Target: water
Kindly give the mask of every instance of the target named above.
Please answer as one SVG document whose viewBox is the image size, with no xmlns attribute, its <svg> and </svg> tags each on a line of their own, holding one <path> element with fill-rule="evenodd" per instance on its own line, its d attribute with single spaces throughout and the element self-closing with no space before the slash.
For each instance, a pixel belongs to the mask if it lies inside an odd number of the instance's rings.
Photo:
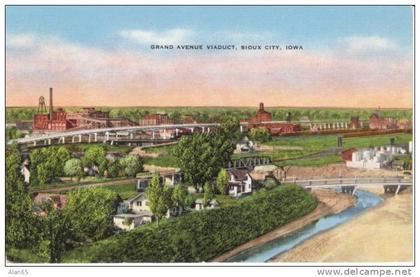
<svg viewBox="0 0 420 277">
<path fill-rule="evenodd" d="M 289 250 L 306 240 L 320 233 L 333 228 L 357 216 L 368 209 L 373 207 L 381 203 L 383 199 L 372 193 L 363 191 L 356 191 L 357 202 L 354 206 L 336 215 L 330 215 L 320 219 L 314 223 L 305 227 L 297 232 L 285 237 L 270 242 L 263 245 L 243 252 L 231 258 L 226 262 L 265 262 L 272 258 Z"/>
</svg>

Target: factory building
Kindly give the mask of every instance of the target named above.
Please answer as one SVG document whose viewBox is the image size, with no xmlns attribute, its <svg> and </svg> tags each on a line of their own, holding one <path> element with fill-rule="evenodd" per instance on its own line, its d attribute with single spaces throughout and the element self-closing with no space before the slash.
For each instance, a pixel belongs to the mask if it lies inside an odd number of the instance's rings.
<svg viewBox="0 0 420 277">
<path fill-rule="evenodd" d="M 407 150 L 401 147 L 393 146 L 388 146 L 386 147 L 379 147 L 368 149 L 359 149 L 351 151 L 351 160 L 346 160 L 346 166 L 350 168 L 373 169 L 378 169 L 386 167 L 390 165 L 394 156 L 403 155 L 407 155 Z"/>
<path fill-rule="evenodd" d="M 259 108 L 255 117 L 247 119 L 242 119 L 239 121 L 243 124 L 246 124 L 248 130 L 255 128 L 267 128 L 271 135 L 278 135 L 298 132 L 301 130 L 300 125 L 291 123 L 285 122 L 272 121 L 272 114 L 264 109 L 264 103 L 260 103 Z"/>
<path fill-rule="evenodd" d="M 157 114 L 153 114 L 145 116 L 144 118 L 139 120 L 139 125 L 142 126 L 147 126 L 166 125 L 173 124 L 172 119 L 171 121 L 169 117 L 167 114 L 163 113 L 155 113 Z"/>
<path fill-rule="evenodd" d="M 109 112 L 98 111 L 91 107 L 85 108 L 80 112 L 74 113 L 67 113 L 62 108 L 58 108 L 55 112 L 53 106 L 53 89 L 50 87 L 49 97 L 50 97 L 48 113 L 45 103 L 45 99 L 42 95 L 39 99 L 38 113 L 33 116 L 32 126 L 33 132 L 60 132 L 70 130 L 115 127 L 132 126 L 136 125 L 131 121 L 124 118 L 113 118 L 109 117 Z"/>
</svg>

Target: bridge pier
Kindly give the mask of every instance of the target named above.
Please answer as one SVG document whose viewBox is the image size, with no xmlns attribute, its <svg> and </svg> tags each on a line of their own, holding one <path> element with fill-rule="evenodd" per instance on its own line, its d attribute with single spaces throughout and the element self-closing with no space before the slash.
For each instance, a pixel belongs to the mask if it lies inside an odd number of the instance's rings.
<svg viewBox="0 0 420 277">
<path fill-rule="evenodd" d="M 342 186 L 341 189 L 342 193 L 353 194 L 355 190 L 355 186 Z"/>
<path fill-rule="evenodd" d="M 397 195 L 401 190 L 401 185 L 386 185 L 382 186 L 384 187 L 384 192 L 387 193 L 393 194 Z"/>
<path fill-rule="evenodd" d="M 70 142 L 74 143 L 75 141 L 75 136 L 72 136 L 72 141 Z"/>
<path fill-rule="evenodd" d="M 179 131 L 179 129 L 177 128 L 175 129 L 176 137 L 178 137 Z"/>
<path fill-rule="evenodd" d="M 399 184 L 396 190 L 395 195 L 399 195 L 398 194 L 401 188 L 401 184 L 400 186 Z"/>
<path fill-rule="evenodd" d="M 132 140 L 134 136 L 133 133 L 130 132 L 129 135 L 130 139 Z"/>
<path fill-rule="evenodd" d="M 356 195 L 355 194 L 358 188 L 358 186 L 355 186 L 353 190 L 352 195 Z"/>
<path fill-rule="evenodd" d="M 88 143 L 91 143 L 91 135 L 89 133 L 88 138 Z"/>
<path fill-rule="evenodd" d="M 97 142 L 97 140 L 98 134 L 96 133 L 94 133 L 94 141 Z"/>
<path fill-rule="evenodd" d="M 83 142 L 82 141 L 82 135 L 80 133 L 78 137 L 79 139 L 79 143 Z"/>
</svg>

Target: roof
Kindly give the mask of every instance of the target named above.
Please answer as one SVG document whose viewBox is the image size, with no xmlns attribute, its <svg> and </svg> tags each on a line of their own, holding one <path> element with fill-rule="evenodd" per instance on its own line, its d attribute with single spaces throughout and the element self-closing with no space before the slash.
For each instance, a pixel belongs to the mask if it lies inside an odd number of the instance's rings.
<svg viewBox="0 0 420 277">
<path fill-rule="evenodd" d="M 144 199 L 148 199 L 147 198 L 145 194 L 145 193 L 141 192 L 143 193 L 140 193 L 136 196 L 132 198 L 125 201 L 124 202 L 132 203 L 133 202 L 143 197 Z"/>
<path fill-rule="evenodd" d="M 242 181 L 246 180 L 248 178 L 249 174 L 248 170 L 244 169 L 230 169 L 228 170 L 229 174 L 230 174 L 234 176 L 235 180 Z"/>
</svg>

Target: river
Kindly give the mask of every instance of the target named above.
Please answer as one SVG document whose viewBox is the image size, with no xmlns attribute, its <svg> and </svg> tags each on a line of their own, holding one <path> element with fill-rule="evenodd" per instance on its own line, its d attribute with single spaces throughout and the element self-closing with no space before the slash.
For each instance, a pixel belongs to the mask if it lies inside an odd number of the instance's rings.
<svg viewBox="0 0 420 277">
<path fill-rule="evenodd" d="M 265 262 L 276 256 L 289 250 L 301 243 L 315 236 L 316 235 L 342 224 L 359 215 L 370 208 L 374 207 L 381 203 L 383 199 L 372 193 L 364 191 L 357 191 L 356 194 L 357 200 L 354 206 L 338 214 L 326 216 L 327 217 L 322 218 L 316 222 L 307 226 L 293 234 L 275 240 L 265 244 L 245 251 L 237 255 L 226 261 L 227 262 L 239 262 L 258 263 Z"/>
</svg>

